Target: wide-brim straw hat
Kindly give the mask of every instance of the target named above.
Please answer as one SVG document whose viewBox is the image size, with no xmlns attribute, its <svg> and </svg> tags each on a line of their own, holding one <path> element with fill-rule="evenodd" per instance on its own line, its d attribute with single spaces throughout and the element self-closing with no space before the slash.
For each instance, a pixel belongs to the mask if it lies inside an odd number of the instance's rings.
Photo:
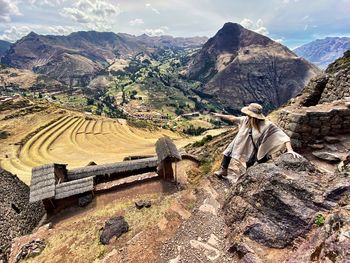
<svg viewBox="0 0 350 263">
<path fill-rule="evenodd" d="M 251 103 L 250 105 L 242 108 L 241 111 L 243 113 L 247 115 L 258 119 L 263 120 L 266 118 L 262 113 L 263 108 L 260 104 L 256 103 Z"/>
</svg>

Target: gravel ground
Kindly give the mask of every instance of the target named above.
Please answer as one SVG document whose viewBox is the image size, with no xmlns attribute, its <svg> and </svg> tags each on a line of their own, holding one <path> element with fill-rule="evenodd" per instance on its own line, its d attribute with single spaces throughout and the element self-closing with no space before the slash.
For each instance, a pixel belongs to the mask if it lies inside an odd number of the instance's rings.
<svg viewBox="0 0 350 263">
<path fill-rule="evenodd" d="M 163 244 L 161 251 L 161 259 L 159 263 L 167 262 L 174 263 L 212 262 L 234 262 L 232 256 L 225 247 L 225 232 L 226 227 L 222 217 L 220 215 L 220 203 L 223 199 L 224 193 L 228 191 L 229 182 L 221 182 L 216 179 L 211 179 L 211 181 L 206 181 L 207 185 L 196 192 L 197 200 L 195 205 L 191 212 L 192 216 L 181 224 L 175 236 L 170 240 Z"/>
</svg>

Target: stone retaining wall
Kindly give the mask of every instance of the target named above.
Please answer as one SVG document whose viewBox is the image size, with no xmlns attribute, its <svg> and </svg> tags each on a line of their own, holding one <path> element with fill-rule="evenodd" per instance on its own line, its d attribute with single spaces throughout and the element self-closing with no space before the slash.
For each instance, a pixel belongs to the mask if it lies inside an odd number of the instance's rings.
<svg viewBox="0 0 350 263">
<path fill-rule="evenodd" d="M 293 146 L 299 148 L 305 145 L 316 142 L 318 140 L 322 140 L 324 136 L 341 134 L 350 132 L 350 103 L 345 101 L 336 101 L 332 103 L 320 104 L 315 106 L 298 108 L 288 107 L 280 111 L 279 116 L 278 125 L 291 137 Z"/>
<path fill-rule="evenodd" d="M 12 240 L 16 237 L 28 234 L 36 227 L 46 212 L 42 203 L 43 202 L 29 203 L 29 187 L 19 180 L 18 177 L 0 168 L 0 263 L 3 256 L 9 253 Z"/>
<path fill-rule="evenodd" d="M 341 99 L 345 97 L 349 97 L 350 95 L 350 66 L 349 68 L 341 70 L 334 74 L 330 75 L 328 81 L 322 94 L 319 103 L 332 102 L 332 101 Z"/>
</svg>

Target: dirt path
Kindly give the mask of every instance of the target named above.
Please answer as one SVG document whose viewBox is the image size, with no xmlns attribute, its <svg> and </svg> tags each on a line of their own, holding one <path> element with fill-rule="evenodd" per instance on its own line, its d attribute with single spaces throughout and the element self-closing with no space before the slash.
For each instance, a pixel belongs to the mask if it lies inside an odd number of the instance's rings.
<svg viewBox="0 0 350 263">
<path fill-rule="evenodd" d="M 198 199 L 192 212 L 192 216 L 180 225 L 175 236 L 163 244 L 161 251 L 159 263 L 168 262 L 173 263 L 206 262 L 232 262 L 232 258 L 225 247 L 225 224 L 220 214 L 221 204 L 225 194 L 228 190 L 228 186 L 227 182 L 221 182 L 214 178 L 210 180 L 204 180 L 196 195 Z"/>
</svg>

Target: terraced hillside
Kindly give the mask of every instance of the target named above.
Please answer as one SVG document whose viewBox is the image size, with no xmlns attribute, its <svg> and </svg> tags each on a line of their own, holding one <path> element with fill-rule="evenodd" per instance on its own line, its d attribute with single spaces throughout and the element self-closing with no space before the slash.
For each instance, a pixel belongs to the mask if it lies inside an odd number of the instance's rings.
<svg viewBox="0 0 350 263">
<path fill-rule="evenodd" d="M 76 112 L 57 110 L 53 113 L 51 109 L 46 109 L 39 113 L 34 112 L 24 116 L 4 120 L 0 118 L 0 130 L 7 130 L 10 134 L 8 138 L 0 140 L 0 146 L 2 150 L 0 162 L 1 167 L 19 176 L 25 183 L 29 184 L 30 180 L 31 168 L 38 165 L 54 162 L 59 163 L 67 163 L 69 168 L 84 166 L 91 161 L 93 161 L 99 164 L 121 161 L 125 156 L 134 155 L 147 155 L 155 153 L 154 145 L 156 140 L 160 137 L 165 135 L 174 138 L 179 147 L 190 142 L 190 138 L 184 138 L 170 131 L 161 129 L 152 131 L 131 127 L 125 120 L 119 119 L 111 119 L 99 117 L 95 117 Z"/>
</svg>

